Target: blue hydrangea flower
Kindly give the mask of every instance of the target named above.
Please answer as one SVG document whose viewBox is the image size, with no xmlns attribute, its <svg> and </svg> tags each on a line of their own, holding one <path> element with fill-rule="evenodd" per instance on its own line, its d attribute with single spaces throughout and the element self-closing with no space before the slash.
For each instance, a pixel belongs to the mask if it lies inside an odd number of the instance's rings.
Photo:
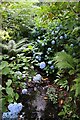
<svg viewBox="0 0 80 120">
<path fill-rule="evenodd" d="M 33 77 L 33 81 L 37 83 L 39 83 L 41 81 L 42 77 L 40 74 L 37 74 L 37 75 Z"/>
<path fill-rule="evenodd" d="M 52 64 L 52 61 L 48 61 L 48 64 Z"/>
<path fill-rule="evenodd" d="M 51 44 L 54 45 L 55 43 L 54 39 L 53 41 L 52 39 Z"/>
<path fill-rule="evenodd" d="M 27 94 L 27 89 L 22 89 L 22 94 Z"/>
<path fill-rule="evenodd" d="M 53 64 L 51 67 L 50 65 L 50 69 L 54 69 L 54 68 Z"/>
<path fill-rule="evenodd" d="M 60 39 L 63 39 L 63 36 L 60 36 Z"/>
<path fill-rule="evenodd" d="M 45 62 L 41 62 L 40 64 L 40 68 L 43 69 L 46 67 L 46 63 Z"/>
<path fill-rule="evenodd" d="M 17 113 L 5 112 L 4 112 L 2 116 L 2 120 L 9 120 L 13 119 L 18 120 L 18 114 Z"/>
<path fill-rule="evenodd" d="M 48 48 L 48 51 L 51 51 L 51 48 Z"/>
<path fill-rule="evenodd" d="M 20 103 L 16 103 L 12 104 L 12 103 L 8 105 L 8 108 L 12 114 L 16 113 L 17 115 L 22 109 L 23 105 Z"/>
</svg>

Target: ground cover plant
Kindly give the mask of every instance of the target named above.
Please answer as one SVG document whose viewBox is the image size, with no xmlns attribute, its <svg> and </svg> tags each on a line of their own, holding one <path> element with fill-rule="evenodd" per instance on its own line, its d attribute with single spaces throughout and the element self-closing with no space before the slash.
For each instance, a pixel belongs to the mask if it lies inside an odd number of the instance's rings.
<svg viewBox="0 0 80 120">
<path fill-rule="evenodd" d="M 25 3 L 19 2 L 14 3 L 10 2 L 3 2 L 0 6 L 0 12 L 2 15 L 2 29 L 0 29 L 0 37 L 3 42 L 0 42 L 0 46 L 2 50 L 2 53 L 0 57 L 1 62 L 0 65 L 0 75 L 2 75 L 2 85 L 0 85 L 0 90 L 2 94 L 0 98 L 0 101 L 2 101 L 2 118 L 3 120 L 7 119 L 11 120 L 12 119 L 19 120 L 17 119 L 31 120 L 35 119 L 44 120 L 50 119 L 51 120 L 80 120 L 80 62 L 80 27 L 79 18 L 80 20 L 79 7 L 80 2 L 51 2 L 53 3 L 31 2 L 32 3 L 26 2 Z"/>
</svg>

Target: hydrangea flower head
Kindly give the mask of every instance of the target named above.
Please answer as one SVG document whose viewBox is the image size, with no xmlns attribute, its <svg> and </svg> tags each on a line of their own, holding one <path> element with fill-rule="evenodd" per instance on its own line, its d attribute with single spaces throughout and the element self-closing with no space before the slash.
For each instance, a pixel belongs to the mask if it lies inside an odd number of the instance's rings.
<svg viewBox="0 0 80 120">
<path fill-rule="evenodd" d="M 16 114 L 14 113 L 18 114 L 22 109 L 23 105 L 20 103 L 16 103 L 12 104 L 12 103 L 8 105 L 8 108 L 12 114 Z"/>
<path fill-rule="evenodd" d="M 53 46 L 55 43 L 55 41 L 53 39 L 51 43 Z"/>
<path fill-rule="evenodd" d="M 18 114 L 17 113 L 5 112 L 4 112 L 2 116 L 2 120 L 7 120 L 8 119 L 9 120 L 13 119 L 18 120 Z"/>
<path fill-rule="evenodd" d="M 27 89 L 22 89 L 22 94 L 27 94 Z"/>
<path fill-rule="evenodd" d="M 40 68 L 43 69 L 46 67 L 46 63 L 45 62 L 41 62 L 40 64 Z"/>
<path fill-rule="evenodd" d="M 53 64 L 51 67 L 50 65 L 50 69 L 54 69 L 54 68 Z"/>
<path fill-rule="evenodd" d="M 63 39 L 63 36 L 60 36 L 60 39 Z"/>
<path fill-rule="evenodd" d="M 37 83 L 39 83 L 41 81 L 42 77 L 40 74 L 37 74 L 37 75 L 33 77 L 33 81 Z"/>
<path fill-rule="evenodd" d="M 51 51 L 51 48 L 48 48 L 48 51 Z"/>
</svg>

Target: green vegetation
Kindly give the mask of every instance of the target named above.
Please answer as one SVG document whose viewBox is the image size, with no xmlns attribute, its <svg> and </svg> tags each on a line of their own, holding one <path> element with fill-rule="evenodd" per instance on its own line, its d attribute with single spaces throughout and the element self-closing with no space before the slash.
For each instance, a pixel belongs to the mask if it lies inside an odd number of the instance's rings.
<svg viewBox="0 0 80 120">
<path fill-rule="evenodd" d="M 33 85 L 35 87 L 33 80 L 33 75 L 34 77 L 37 73 L 41 74 L 43 78 L 43 82 L 44 82 L 45 76 L 50 79 L 49 80 L 50 84 L 48 87 L 46 94 L 48 98 L 48 100 L 52 101 L 53 105 L 59 107 L 58 115 L 61 120 L 80 120 L 80 107 L 79 109 L 80 101 L 80 35 L 80 25 L 79 21 L 80 17 L 80 12 L 79 14 L 80 9 L 79 7 L 80 3 L 78 2 L 54 2 L 50 3 L 32 2 L 3 2 L 0 6 L 0 12 L 2 15 L 2 29 L 0 29 L 0 37 L 2 42 L 0 42 L 0 46 L 2 50 L 2 53 L 0 57 L 0 60 L 2 60 L 0 64 L 0 75 L 2 75 L 2 86 L 0 86 L 0 89 L 2 93 L 2 97 L 0 98 L 0 102 L 2 99 L 3 112 L 7 112 L 7 107 L 10 103 L 17 102 L 21 102 L 20 98 L 22 94 L 22 89 L 28 89 L 28 85 L 29 86 Z M 39 84 L 42 83 L 40 79 Z M 47 82 L 46 85 L 47 87 Z"/>
</svg>

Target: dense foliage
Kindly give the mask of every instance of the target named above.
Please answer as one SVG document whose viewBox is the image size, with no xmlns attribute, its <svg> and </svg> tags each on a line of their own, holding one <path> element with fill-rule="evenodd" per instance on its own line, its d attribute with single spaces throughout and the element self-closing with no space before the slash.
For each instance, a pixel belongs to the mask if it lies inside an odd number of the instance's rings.
<svg viewBox="0 0 80 120">
<path fill-rule="evenodd" d="M 2 91 L 2 96 L 1 101 L 2 99 L 3 112 L 7 112 L 7 106 L 11 103 L 17 102 L 21 102 L 20 99 L 21 95 L 23 96 L 28 93 L 27 88 L 31 85 L 39 84 L 45 81 L 49 78 L 49 82 L 48 87 L 46 94 L 48 98 L 47 99 L 51 101 L 52 101 L 53 105 L 57 106 L 59 107 L 58 116 L 59 116 L 61 120 L 71 120 L 80 119 L 80 111 L 79 107 L 80 103 L 80 35 L 79 37 L 80 31 L 80 25 L 79 21 L 80 17 L 79 10 L 79 2 L 71 2 L 73 3 L 66 2 L 44 3 L 32 3 L 24 2 L 26 3 L 19 2 L 13 3 L 9 2 L 7 3 L 5 2 L 0 5 L 1 8 L 0 11 L 2 15 L 2 29 L 0 29 L 0 37 L 2 41 L 1 43 L 0 41 L 0 46 L 2 49 L 2 55 L 0 56 L 0 60 L 2 59 L 0 66 L 0 70 L 1 70 L 0 74 L 2 75 L 2 86 L 0 86 L 0 90 Z"/>
</svg>

